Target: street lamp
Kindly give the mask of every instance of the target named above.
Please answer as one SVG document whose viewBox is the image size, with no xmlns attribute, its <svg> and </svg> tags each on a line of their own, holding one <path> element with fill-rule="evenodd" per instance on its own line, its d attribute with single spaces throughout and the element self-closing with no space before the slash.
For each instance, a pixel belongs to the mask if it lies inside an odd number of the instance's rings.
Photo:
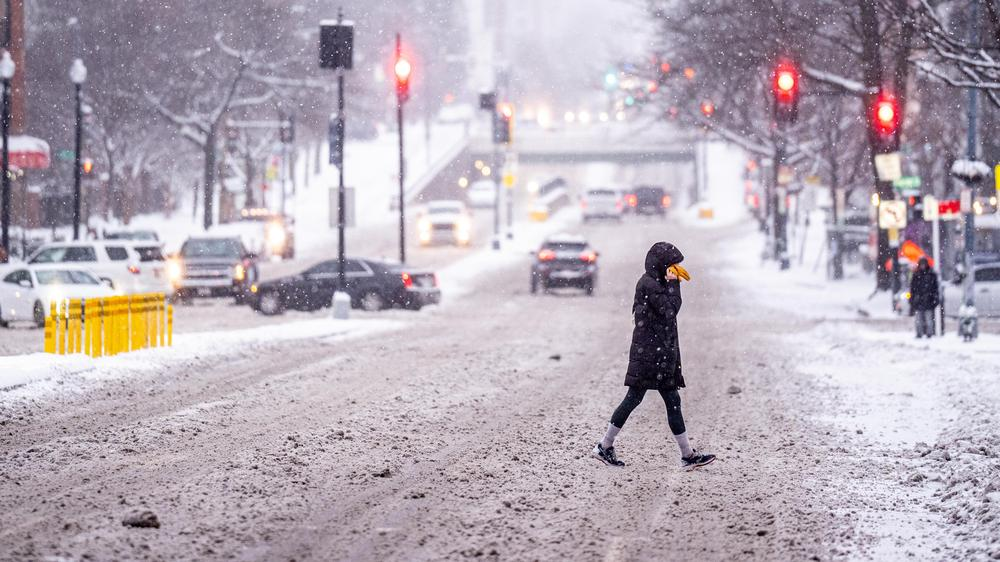
<svg viewBox="0 0 1000 562">
<path fill-rule="evenodd" d="M 75 86 L 75 113 L 76 117 L 75 134 L 74 177 L 73 240 L 79 240 L 79 232 L 81 217 L 81 161 L 83 116 L 82 99 L 82 86 L 87 76 L 87 69 L 81 59 L 77 58 L 73 62 L 68 75 Z"/>
<path fill-rule="evenodd" d="M 9 143 L 10 105 L 10 81 L 14 75 L 16 66 L 9 52 L 5 50 L 0 58 L 0 79 L 2 79 L 2 116 L 0 116 L 0 135 L 2 135 L 2 151 L 0 151 L 0 171 L 2 175 L 0 193 L 0 219 L 2 223 L 2 234 L 0 242 L 3 251 L 0 255 L 0 261 L 6 262 L 9 258 L 10 245 L 9 240 L 10 206 Z"/>
</svg>

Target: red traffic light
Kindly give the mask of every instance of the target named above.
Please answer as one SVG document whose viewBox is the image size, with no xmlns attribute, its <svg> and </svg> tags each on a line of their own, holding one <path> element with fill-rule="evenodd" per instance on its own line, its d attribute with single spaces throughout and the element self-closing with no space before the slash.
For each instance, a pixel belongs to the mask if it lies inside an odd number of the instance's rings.
<svg viewBox="0 0 1000 562">
<path fill-rule="evenodd" d="M 799 91 L 799 74 L 797 68 L 792 64 L 788 62 L 781 62 L 775 69 L 773 83 L 773 90 L 777 101 L 781 103 L 794 103 L 797 99 Z"/>
<path fill-rule="evenodd" d="M 513 105 L 509 103 L 500 103 L 499 106 L 499 110 L 501 114 L 505 119 L 509 120 L 513 117 L 514 111 Z"/>
<path fill-rule="evenodd" d="M 395 54 L 393 68 L 396 84 L 397 99 L 399 104 L 406 102 L 409 98 L 410 81 L 412 76 L 413 66 L 409 59 L 403 53 L 403 49 L 400 35 L 396 34 L 396 39 Z"/>
<path fill-rule="evenodd" d="M 93 162 L 91 158 L 86 158 L 81 161 L 81 166 L 83 173 L 88 174 L 93 170 Z"/>
<path fill-rule="evenodd" d="M 876 132 L 883 136 L 889 136 L 893 135 L 897 132 L 899 125 L 899 113 L 897 100 L 894 96 L 886 92 L 881 92 L 875 102 L 872 108 L 872 120 L 873 126 Z"/>
<path fill-rule="evenodd" d="M 707 100 L 702 102 L 700 107 L 701 111 L 706 117 L 710 117 L 714 114 L 715 108 L 714 104 L 710 101 Z"/>
<path fill-rule="evenodd" d="M 412 69 L 411 63 L 404 57 L 400 56 L 396 61 L 394 66 L 394 70 L 397 82 L 408 82 L 409 80 Z"/>
</svg>

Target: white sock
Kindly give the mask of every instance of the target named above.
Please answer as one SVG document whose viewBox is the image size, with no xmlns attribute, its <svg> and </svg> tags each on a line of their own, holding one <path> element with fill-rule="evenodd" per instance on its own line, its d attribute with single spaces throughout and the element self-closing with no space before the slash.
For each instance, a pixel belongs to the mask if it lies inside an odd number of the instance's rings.
<svg viewBox="0 0 1000 562">
<path fill-rule="evenodd" d="M 674 436 L 682 454 L 682 457 L 686 458 L 691 456 L 694 452 L 689 443 L 688 437 L 686 432 L 679 434 Z"/>
<path fill-rule="evenodd" d="M 606 434 L 602 440 L 601 445 L 604 449 L 608 449 L 612 447 L 615 439 L 621 428 L 617 427 L 609 422 L 608 428 Z"/>
</svg>

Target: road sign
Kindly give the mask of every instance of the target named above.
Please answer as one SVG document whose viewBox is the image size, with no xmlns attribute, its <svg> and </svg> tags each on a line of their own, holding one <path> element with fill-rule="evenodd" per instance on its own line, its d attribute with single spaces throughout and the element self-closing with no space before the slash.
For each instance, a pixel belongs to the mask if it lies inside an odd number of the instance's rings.
<svg viewBox="0 0 1000 562">
<path fill-rule="evenodd" d="M 64 149 L 57 152 L 57 158 L 62 161 L 73 161 L 75 157 L 75 151 L 71 150 Z"/>
<path fill-rule="evenodd" d="M 938 200 L 932 195 L 926 195 L 923 199 L 923 219 L 926 221 L 931 221 L 938 220 L 940 213 Z"/>
<path fill-rule="evenodd" d="M 794 179 L 794 171 L 791 167 L 785 166 L 781 166 L 778 172 L 777 181 L 778 185 L 786 186 L 792 183 Z"/>
<path fill-rule="evenodd" d="M 896 152 L 884 154 L 877 154 L 874 159 L 879 181 L 894 181 L 902 177 L 902 171 L 900 154 Z"/>
<path fill-rule="evenodd" d="M 921 188 L 921 178 L 918 176 L 905 176 L 893 181 L 893 186 L 897 191 L 906 192 L 915 190 Z"/>
<path fill-rule="evenodd" d="M 939 220 L 954 220 L 960 217 L 961 211 L 960 201 L 957 199 L 952 200 L 945 200 L 938 203 Z"/>
<path fill-rule="evenodd" d="M 906 202 L 901 200 L 886 200 L 879 203 L 878 222 L 880 229 L 902 229 L 906 227 L 907 223 L 907 213 Z"/>
</svg>

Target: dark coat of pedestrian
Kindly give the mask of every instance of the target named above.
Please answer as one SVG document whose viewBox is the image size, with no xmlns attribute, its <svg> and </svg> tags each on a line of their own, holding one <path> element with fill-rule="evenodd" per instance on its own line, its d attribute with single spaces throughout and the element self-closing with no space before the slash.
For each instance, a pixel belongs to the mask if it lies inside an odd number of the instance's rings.
<svg viewBox="0 0 1000 562">
<path fill-rule="evenodd" d="M 682 373 L 677 321 L 677 316 L 682 304 L 679 281 L 665 279 L 668 268 L 683 261 L 684 257 L 674 245 L 664 242 L 660 242 L 650 247 L 645 260 L 645 272 L 637 283 L 633 306 L 634 327 L 628 367 L 624 385 L 642 389 L 671 390 L 685 386 Z"/>
<path fill-rule="evenodd" d="M 926 258 L 921 258 L 917 268 L 912 276 L 910 286 L 910 300 L 912 308 L 916 311 L 934 310 L 939 304 L 939 288 L 937 276 L 934 270 L 930 268 Z"/>
</svg>

